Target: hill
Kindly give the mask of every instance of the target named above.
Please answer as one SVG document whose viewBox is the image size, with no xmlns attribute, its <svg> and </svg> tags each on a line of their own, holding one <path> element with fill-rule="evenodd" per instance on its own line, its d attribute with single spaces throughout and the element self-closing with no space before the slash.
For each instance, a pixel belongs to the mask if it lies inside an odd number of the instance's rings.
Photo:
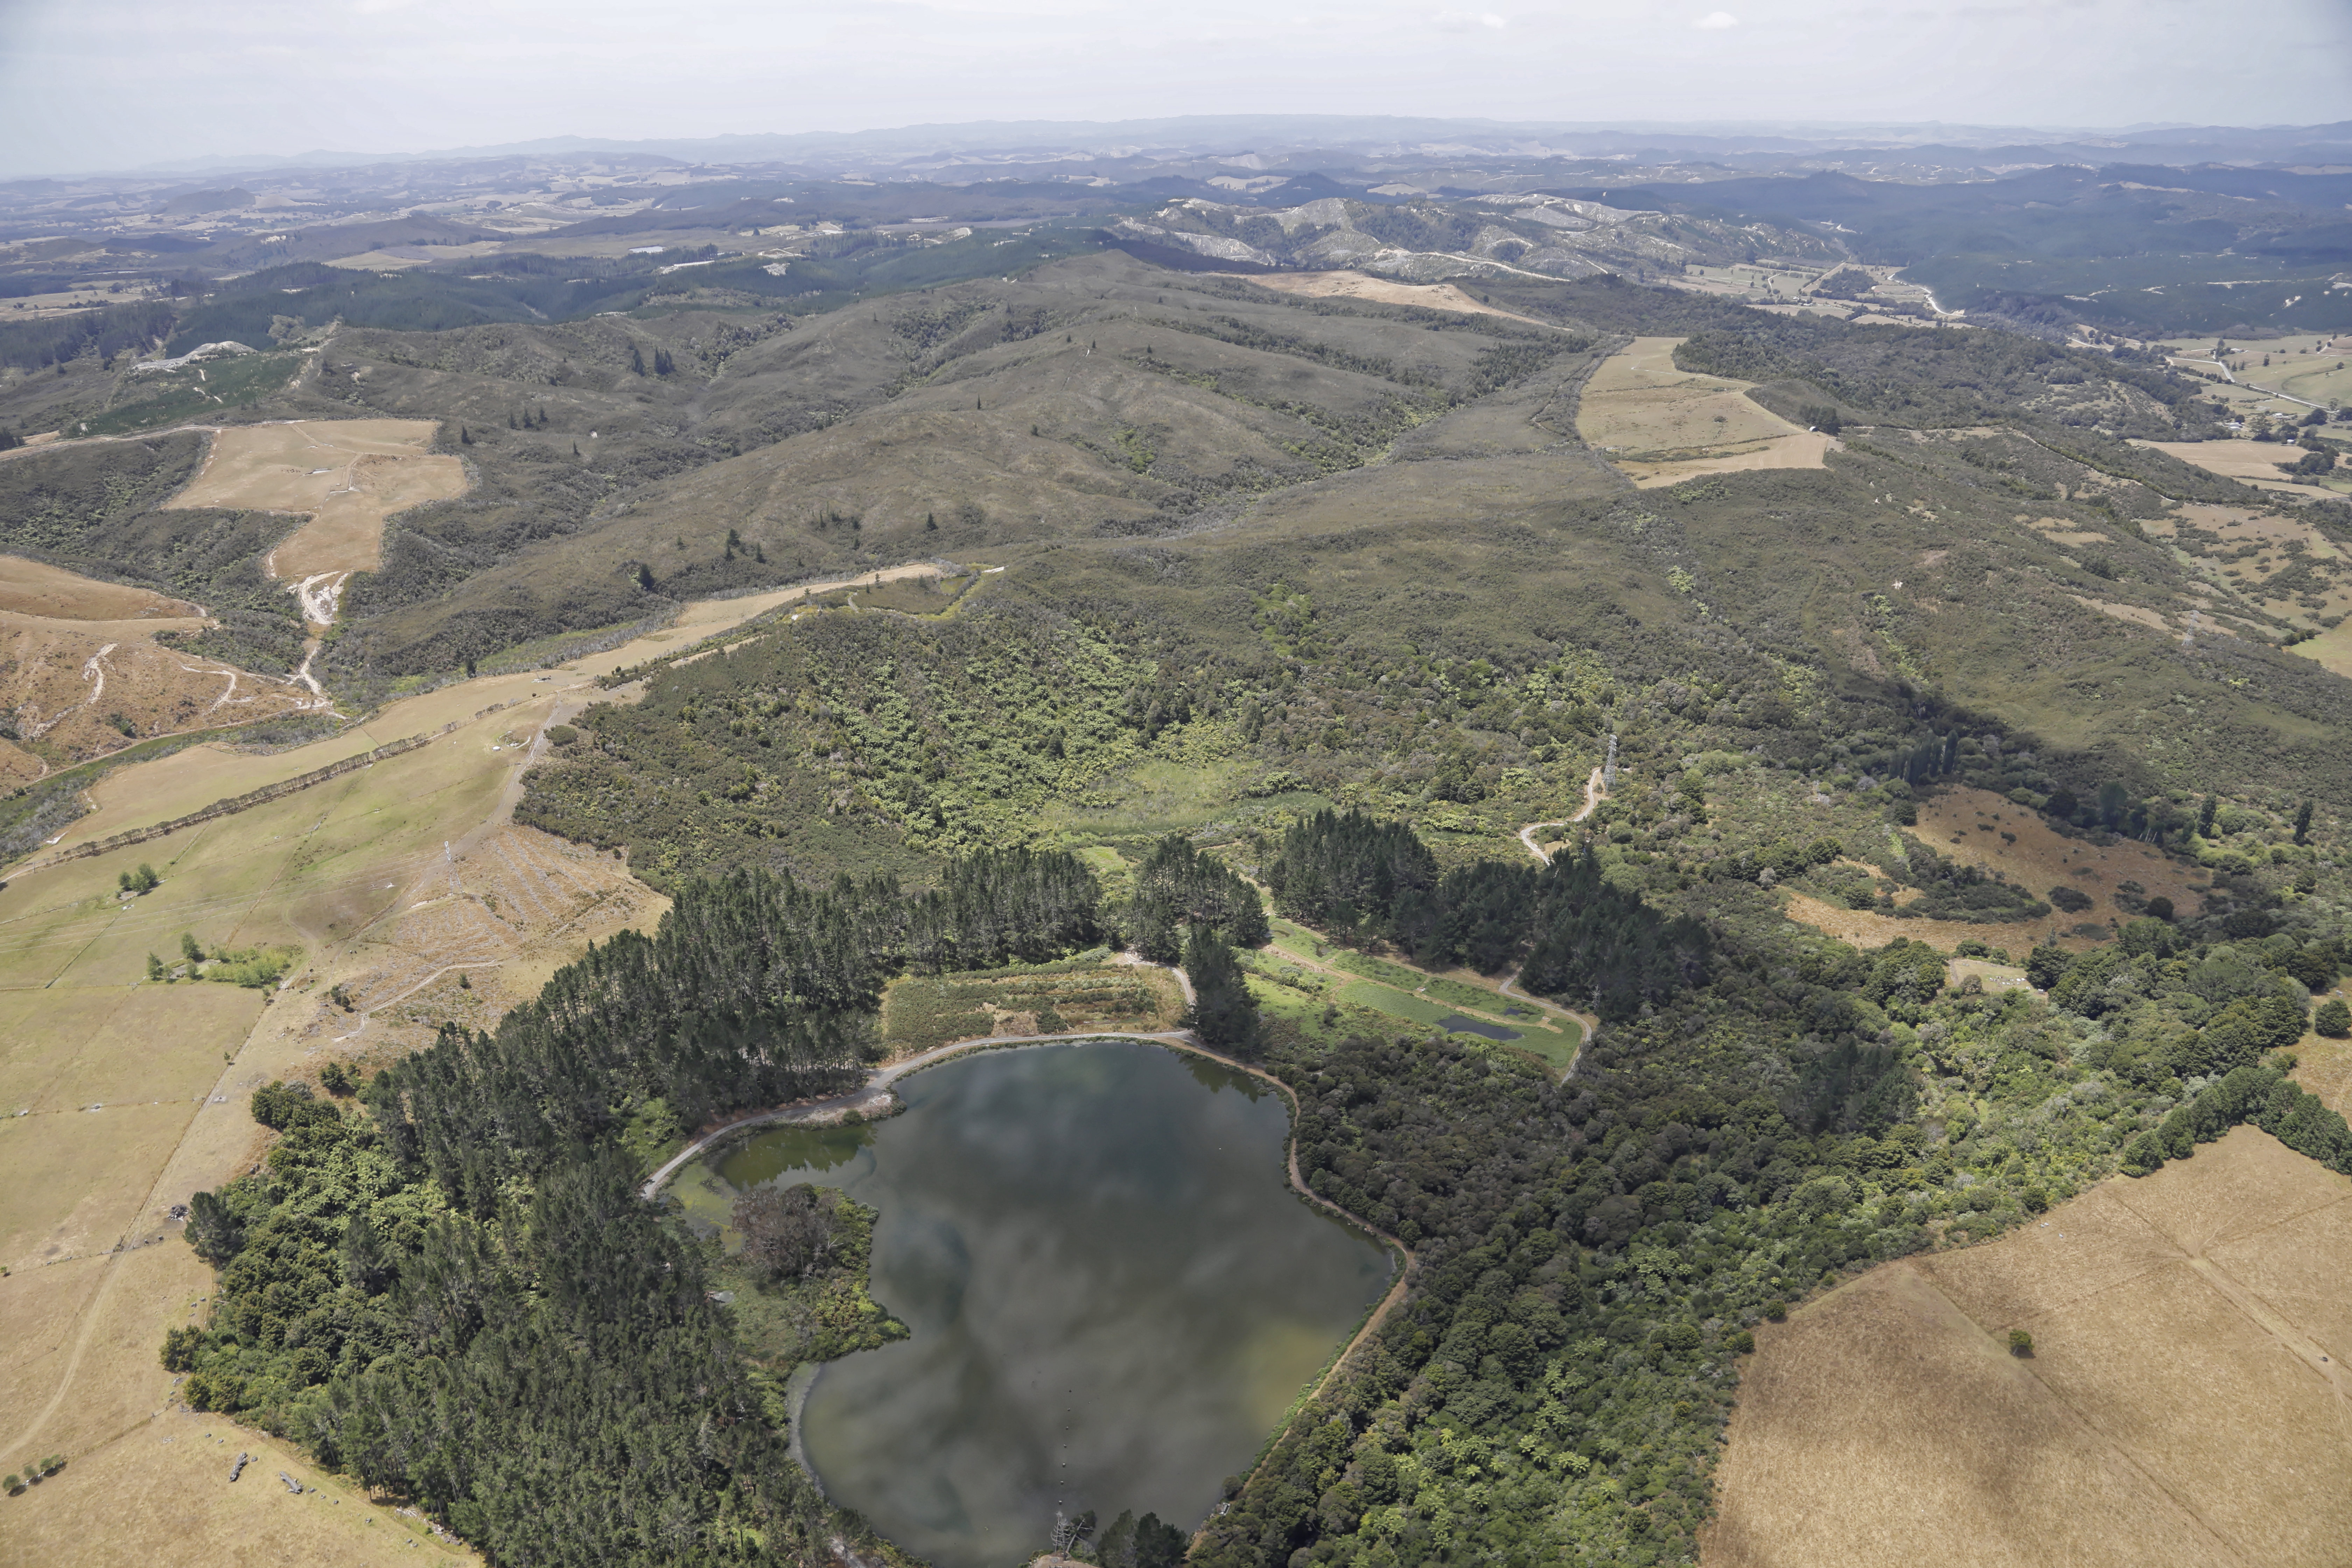
<svg viewBox="0 0 2352 1568">
<path fill-rule="evenodd" d="M 1050 960 L 1108 936 L 1164 956 L 1181 925 L 1219 1005 L 1197 1015 L 1296 1093 L 1301 1179 L 1413 1255 L 1402 1303 L 1279 1432 L 1191 1548 L 1199 1568 L 1422 1561 L 1449 1546 L 1516 1561 L 1688 1562 L 1711 1504 L 1717 1439 L 1759 1323 L 1878 1263 L 1963 1249 L 2112 1178 L 2133 1182 L 2251 1121 L 2305 1164 L 2352 1164 L 2352 1131 L 2287 1076 L 2351 953 L 2344 864 L 2352 685 L 2296 647 L 2341 618 L 2348 514 L 2319 491 L 2262 492 L 2179 459 L 2215 422 L 2203 385 L 2144 357 L 1969 327 L 1857 323 L 1603 276 L 1548 276 L 1444 205 L 1318 195 L 1303 206 L 1153 206 L 1122 243 L 996 239 L 824 237 L 840 248 L 625 275 L 641 302 L 582 320 L 272 321 L 289 374 L 212 417 L 424 420 L 467 487 L 385 517 L 381 570 L 355 573 L 317 668 L 346 711 L 451 715 L 453 739 L 404 752 L 340 832 L 398 833 L 401 876 L 357 880 L 307 931 L 411 931 L 418 952 L 351 975 L 387 1012 L 473 948 L 506 955 L 489 900 L 562 876 L 585 909 L 675 899 L 672 922 L 481 997 L 452 982 L 415 1005 L 362 1109 L 273 1088 L 250 1104 L 281 1133 L 262 1170 L 207 1190 L 192 1236 L 222 1268 L 221 1312 L 173 1340 L 204 1403 L 311 1434 L 320 1458 L 418 1497 L 470 1537 L 547 1547 L 553 1524 L 521 1476 L 561 1476 L 599 1542 L 639 1539 L 600 1399 L 657 1387 L 645 1426 L 716 1560 L 817 1559 L 833 1520 L 792 1468 L 694 1250 L 628 1194 L 692 1124 L 847 1081 L 879 1033 L 884 984 L 984 933 Z M 259 574 L 287 517 L 171 509 L 208 450 L 194 431 L 50 443 L 0 459 L 16 506 L 0 546 L 92 580 L 198 600 L 257 651 L 300 636 L 289 596 Z M 1611 418 L 1636 426 L 1693 376 L 1707 390 L 1657 416 L 1696 453 L 1759 429 L 1812 435 L 1807 466 L 1668 474 L 1586 444 L 1588 379 L 1638 340 L 1645 374 L 1611 382 Z M 1318 242 L 1411 222 L 1412 255 L 1466 254 L 1449 292 L 1290 288 Z M 1729 245 L 1716 217 L 1622 223 L 1560 201 L 1493 205 L 1496 230 Z M 461 785 L 468 829 L 514 813 L 538 876 L 462 885 L 433 801 Z M 21 407 L 121 406 L 123 369 L 83 354 L 5 388 Z M 379 1336 L 469 1257 L 498 1286 L 398 1347 Z M 532 1436 L 478 1471 L 436 1424 L 437 1377 L 465 1376 L 471 1431 Z M 1599 1029 L 1528 1045 L 1504 979 Z M 680 605 L 822 577 L 825 591 L 697 624 Z M 514 1371 L 564 1377 L 565 1423 L 536 1426 Z M 1285 919 L 1272 943 L 1221 965 L 1204 930 L 1265 938 L 1260 888 Z M 709 1376 L 630 1359 L 655 1329 Z M 327 992 L 297 1002 L 310 1028 L 345 1027 Z"/>
</svg>

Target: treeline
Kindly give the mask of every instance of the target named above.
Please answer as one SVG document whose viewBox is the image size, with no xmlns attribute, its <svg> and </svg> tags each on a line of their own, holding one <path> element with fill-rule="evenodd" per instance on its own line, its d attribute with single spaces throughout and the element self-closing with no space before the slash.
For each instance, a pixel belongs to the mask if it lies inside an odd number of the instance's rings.
<svg viewBox="0 0 2352 1568">
<path fill-rule="evenodd" d="M 1136 873 L 1135 889 L 1124 915 L 1126 938 L 1140 955 L 1156 963 L 1176 963 L 1184 958 L 1186 927 L 1213 929 L 1231 946 L 1257 947 L 1267 942 L 1271 931 L 1257 891 L 1223 862 L 1202 853 L 1181 834 L 1170 834 L 1156 843 Z"/>
<path fill-rule="evenodd" d="M 0 324 L 0 365 L 32 370 L 64 363 L 90 352 L 108 362 L 125 350 L 144 352 L 169 336 L 176 318 L 173 305 L 161 300 L 117 304 L 84 313 Z"/>
<path fill-rule="evenodd" d="M 1433 855 L 1407 825 L 1325 810 L 1288 829 L 1266 875 L 1279 910 L 1349 942 L 1392 942 L 1426 967 L 1465 965 L 1494 973 L 1522 955 L 1524 983 L 1529 989 L 1591 1005 L 1605 1018 L 1623 1018 L 1685 986 L 1705 982 L 1710 942 L 1704 927 L 1689 917 L 1664 917 L 1634 891 L 1611 885 L 1590 847 L 1541 867 L 1486 859 L 1438 874 Z"/>
<path fill-rule="evenodd" d="M 984 850 L 951 863 L 940 887 L 916 901 L 910 912 L 907 949 L 912 965 L 926 972 L 998 967 L 1009 962 L 1036 963 L 1095 944 L 1103 938 L 1098 882 L 1084 863 L 1064 851 Z"/>
<path fill-rule="evenodd" d="M 2158 1127 L 2140 1133 L 2124 1149 L 2123 1170 L 2133 1176 L 2148 1174 L 2170 1160 L 2190 1157 L 2195 1143 L 2212 1142 L 2235 1126 L 2250 1122 L 2275 1137 L 2287 1147 L 2342 1173 L 2352 1173 L 2352 1133 L 2344 1118 L 2280 1072 L 2249 1064 L 2235 1068 L 2169 1114 Z"/>
<path fill-rule="evenodd" d="M 786 1452 L 774 1391 L 750 1374 L 727 1322 L 709 1300 L 699 1256 L 667 1234 L 635 1191 L 643 1165 L 686 1130 L 730 1109 L 845 1088 L 859 1079 L 884 981 L 905 963 L 968 968 L 1091 941 L 1099 893 L 1083 863 L 1058 852 L 1013 852 L 960 863 L 940 889 L 910 900 L 885 877 L 811 890 L 756 869 L 687 884 L 652 937 L 625 931 L 556 973 L 536 999 L 484 1033 L 446 1026 L 435 1044 L 378 1074 L 355 1107 L 281 1083 L 256 1091 L 255 1118 L 280 1131 L 261 1172 L 194 1197 L 186 1237 L 221 1281 L 210 1323 L 173 1331 L 163 1352 L 194 1406 L 233 1413 L 309 1445 L 320 1462 L 420 1503 L 497 1562 L 666 1563 L 830 1560 L 826 1541 L 845 1533 L 888 1557 L 855 1522 L 833 1517 Z M 803 1263 L 807 1237 L 785 1224 L 777 1259 Z"/>
</svg>

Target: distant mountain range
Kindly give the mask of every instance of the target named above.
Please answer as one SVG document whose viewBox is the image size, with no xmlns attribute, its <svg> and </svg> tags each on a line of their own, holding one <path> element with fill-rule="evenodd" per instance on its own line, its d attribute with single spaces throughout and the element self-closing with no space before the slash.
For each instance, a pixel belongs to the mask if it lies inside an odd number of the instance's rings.
<svg viewBox="0 0 2352 1568">
<path fill-rule="evenodd" d="M 291 155 L 214 156 L 151 165 L 139 174 L 207 173 L 291 167 L 320 168 L 595 154 L 691 164 L 784 163 L 833 172 L 997 157 L 1026 162 L 1043 155 L 1269 155 L 1309 150 L 1378 154 L 1458 146 L 1465 152 L 1582 157 L 1727 158 L 1883 152 L 1890 155 L 1952 157 L 1987 163 L 2108 162 L 2126 148 L 2154 161 L 2307 164 L 2352 160 L 2352 121 L 2302 127 L 2136 126 L 2119 129 L 1975 126 L 1942 123 L 1701 122 L 1557 122 L 1335 115 L 1225 115 L 1111 121 L 1006 121 L 829 132 L 633 140 L 562 136 L 502 144 L 404 153 L 309 152 Z"/>
</svg>

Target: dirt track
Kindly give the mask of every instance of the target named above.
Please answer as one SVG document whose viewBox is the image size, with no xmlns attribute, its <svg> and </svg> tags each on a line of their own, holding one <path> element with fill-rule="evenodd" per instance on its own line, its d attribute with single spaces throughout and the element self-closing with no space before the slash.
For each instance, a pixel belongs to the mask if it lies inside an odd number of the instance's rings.
<svg viewBox="0 0 2352 1568">
<path fill-rule="evenodd" d="M 310 516 L 264 559 L 268 575 L 299 586 L 306 617 L 318 625 L 331 624 L 337 593 L 351 573 L 380 568 L 383 524 L 387 515 L 412 506 L 461 495 L 467 483 L 460 459 L 427 451 L 438 427 L 434 421 L 375 419 L 285 422 L 218 429 L 198 476 L 166 505 L 172 509 L 216 508 L 306 513 Z"/>
</svg>

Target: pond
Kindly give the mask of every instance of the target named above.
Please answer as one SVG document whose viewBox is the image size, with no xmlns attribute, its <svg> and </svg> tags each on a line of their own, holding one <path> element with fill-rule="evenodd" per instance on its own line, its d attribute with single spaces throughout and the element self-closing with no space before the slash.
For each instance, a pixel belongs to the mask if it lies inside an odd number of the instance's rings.
<svg viewBox="0 0 2352 1568">
<path fill-rule="evenodd" d="M 1441 1019 L 1438 1026 L 1449 1032 L 1475 1034 L 1497 1042 L 1516 1041 L 1523 1037 L 1521 1033 L 1498 1024 L 1458 1015 L 1453 1015 Z"/>
<path fill-rule="evenodd" d="M 1295 1194 L 1283 1173 L 1287 1104 L 1269 1085 L 1202 1059 L 1139 1042 L 1103 1041 L 966 1056 L 900 1080 L 905 1113 L 873 1127 L 770 1131 L 732 1149 L 717 1167 L 728 1188 L 815 1181 L 877 1208 L 871 1293 L 912 1329 L 910 1339 L 827 1364 L 818 1373 L 801 1416 L 803 1447 L 832 1498 L 937 1568 L 1013 1568 L 1045 1550 L 1056 1511 L 1151 1512 L 1188 1531 L 1216 1504 L 1222 1478 L 1245 1468 L 1283 1414 L 1390 1284 L 1391 1260 L 1383 1249 Z"/>
</svg>

